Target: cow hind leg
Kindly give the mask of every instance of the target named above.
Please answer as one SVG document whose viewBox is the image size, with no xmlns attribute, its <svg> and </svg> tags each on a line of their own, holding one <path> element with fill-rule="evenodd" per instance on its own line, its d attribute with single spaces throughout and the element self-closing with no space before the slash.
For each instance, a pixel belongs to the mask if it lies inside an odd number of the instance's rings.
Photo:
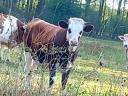
<svg viewBox="0 0 128 96">
<path fill-rule="evenodd" d="M 49 65 L 49 69 L 50 73 L 49 76 L 50 74 L 49 83 L 49 88 L 52 87 L 55 81 L 56 71 L 56 65 L 54 61 L 50 64 Z"/>
<path fill-rule="evenodd" d="M 55 80 L 56 72 L 56 65 L 55 61 L 52 61 L 49 65 L 49 81 L 48 94 L 50 95 L 52 91 Z"/>
</svg>

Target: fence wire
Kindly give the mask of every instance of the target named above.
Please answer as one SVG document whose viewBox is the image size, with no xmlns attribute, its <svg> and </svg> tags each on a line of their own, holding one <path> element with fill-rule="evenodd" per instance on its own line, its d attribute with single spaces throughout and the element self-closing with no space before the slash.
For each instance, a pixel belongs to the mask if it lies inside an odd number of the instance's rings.
<svg viewBox="0 0 128 96">
<path fill-rule="evenodd" d="M 82 40 L 83 43 L 80 48 L 80 52 L 78 57 L 73 67 L 72 71 L 70 75 L 69 82 L 67 86 L 68 95 L 66 96 L 83 96 L 81 95 L 86 94 L 90 96 L 100 96 L 104 95 L 109 96 L 114 96 L 118 95 L 119 96 L 123 96 L 121 95 L 127 96 L 128 93 L 126 92 L 125 91 L 128 84 L 127 81 L 127 73 L 119 69 L 119 70 L 112 69 L 110 65 L 105 66 L 104 63 L 105 59 L 106 61 L 110 61 L 105 58 L 110 57 L 106 53 L 113 48 L 112 52 L 116 46 L 114 46 L 111 44 L 109 45 L 113 47 L 109 47 L 108 45 L 102 45 L 103 41 L 107 42 L 104 40 L 94 39 L 90 40 L 90 37 L 91 33 L 87 34 L 86 41 Z M 23 86 L 24 78 L 24 70 L 25 60 L 24 55 L 25 50 L 24 45 L 22 48 L 18 49 L 14 49 L 9 52 L 8 53 L 8 49 L 2 50 L 3 54 L 0 61 L 0 96 L 21 96 L 23 92 L 23 90 L 24 84 Z M 38 63 L 38 66 L 33 73 L 32 82 L 31 95 L 36 96 L 46 96 L 46 91 L 48 86 L 49 76 L 49 71 L 47 67 L 47 63 L 44 62 L 42 65 Z M 55 96 L 59 96 L 60 87 L 62 87 L 57 83 L 61 81 L 60 80 L 61 75 L 60 72 L 60 66 L 57 66 L 57 78 L 58 78 L 56 86 L 54 90 L 54 94 Z M 115 59 L 112 57 L 108 58 L 110 59 L 116 60 L 116 63 L 118 63 L 118 59 L 122 56 L 123 59 L 123 55 L 119 56 L 116 52 L 113 52 L 114 56 L 118 57 Z M 101 74 L 99 70 L 104 70 L 111 71 L 111 73 L 107 73 L 110 74 L 114 74 L 111 77 L 107 76 L 106 72 Z M 9 12 L 10 15 L 12 12 L 12 7 L 13 0 L 11 0 L 11 4 Z M 57 53 L 59 49 L 54 49 L 50 52 L 56 52 L 51 54 L 53 54 Z M 89 64 L 93 64 L 96 66 L 92 67 L 88 67 L 92 65 L 87 65 Z M 83 49 L 81 48 L 85 48 L 89 46 L 91 46 L 91 48 Z M 44 50 L 46 48 L 42 47 L 41 48 L 40 50 Z M 84 57 L 79 56 L 83 53 L 84 53 Z M 60 1 L 56 7 L 56 9 L 59 5 L 61 1 Z M 94 37 L 98 37 L 97 38 L 100 36 L 99 34 Z M 55 14 L 54 13 L 53 18 L 54 19 L 55 18 Z M 97 51 L 97 50 L 100 46 L 100 50 Z M 122 52 L 121 48 L 120 50 L 119 49 L 120 53 Z M 10 57 L 11 61 L 7 59 Z M 91 69 L 87 70 L 86 67 Z M 97 58 L 93 59 L 93 56 Z M 105 87 L 109 87 L 106 90 Z M 104 33 L 102 31 L 100 34 Z M 60 58 L 62 56 L 59 56 L 59 60 Z M 103 78 L 101 76 L 105 75 Z M 94 84 L 91 85 L 90 82 Z M 115 90 L 112 92 L 113 88 Z M 47 55 L 45 58 L 47 59 Z M 121 64 L 122 68 L 123 64 Z M 104 90 L 105 88 L 105 92 L 103 92 Z M 106 84 L 110 83 L 109 84 L 109 85 Z M 82 86 L 85 85 L 85 87 Z M 111 62 L 106 62 L 109 63 Z M 117 74 L 114 73 L 119 73 Z M 56 10 L 55 11 L 56 14 Z"/>
</svg>

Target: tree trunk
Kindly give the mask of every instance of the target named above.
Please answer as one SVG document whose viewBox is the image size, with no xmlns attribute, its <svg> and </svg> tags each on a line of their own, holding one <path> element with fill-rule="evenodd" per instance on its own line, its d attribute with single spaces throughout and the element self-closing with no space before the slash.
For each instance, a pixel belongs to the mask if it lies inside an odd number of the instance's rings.
<svg viewBox="0 0 128 96">
<path fill-rule="evenodd" d="M 21 0 L 18 0 L 18 7 L 19 9 L 20 5 Z"/>
<path fill-rule="evenodd" d="M 42 11 L 44 8 L 45 4 L 45 0 L 38 0 L 38 4 L 36 8 L 35 15 L 37 17 L 39 17 L 41 15 Z"/>
<path fill-rule="evenodd" d="M 89 11 L 88 11 L 90 6 L 91 0 L 86 0 L 85 13 L 84 17 L 85 16 L 86 17 Z"/>
<path fill-rule="evenodd" d="M 111 14 L 110 19 L 112 19 L 114 8 L 114 4 L 115 0 L 113 0 L 113 2 Z"/>
<path fill-rule="evenodd" d="M 123 17 L 125 14 L 126 6 L 127 0 L 124 0 L 123 5 Z"/>
<path fill-rule="evenodd" d="M 26 7 L 25 6 L 25 0 L 22 0 L 22 8 Z"/>
<path fill-rule="evenodd" d="M 26 12 L 26 13 L 30 13 L 29 12 L 30 0 L 27 0 Z"/>
<path fill-rule="evenodd" d="M 128 19 L 128 11 L 126 14 L 126 22 Z"/>
<path fill-rule="evenodd" d="M 96 22 L 97 26 L 96 24 L 96 31 L 98 32 L 100 29 L 102 19 L 104 6 L 105 2 L 105 0 L 100 0 L 100 3 L 98 15 Z"/>
<path fill-rule="evenodd" d="M 26 10 L 25 14 L 26 13 L 25 17 L 27 22 L 29 20 L 29 16 L 31 12 L 29 13 L 30 1 L 32 0 L 27 0 L 27 5 L 25 10 Z"/>
<path fill-rule="evenodd" d="M 30 0 L 30 4 L 28 10 L 29 14 L 31 12 L 32 14 L 33 6 L 33 0 Z"/>
<path fill-rule="evenodd" d="M 103 13 L 103 20 L 102 21 L 106 20 L 105 19 L 105 15 L 107 4 L 106 5 L 106 0 L 105 1 Z"/>
<path fill-rule="evenodd" d="M 19 0 L 12 0 L 12 7 L 16 7 L 16 5 L 18 1 Z"/>
<path fill-rule="evenodd" d="M 122 2 L 124 0 L 119 0 L 117 13 L 117 16 L 119 16 L 121 12 L 121 8 Z"/>
</svg>

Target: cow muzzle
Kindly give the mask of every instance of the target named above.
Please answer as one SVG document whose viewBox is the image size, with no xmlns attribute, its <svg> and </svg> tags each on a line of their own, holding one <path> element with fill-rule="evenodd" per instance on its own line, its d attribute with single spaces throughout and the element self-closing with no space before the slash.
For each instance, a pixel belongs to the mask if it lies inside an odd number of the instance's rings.
<svg viewBox="0 0 128 96">
<path fill-rule="evenodd" d="M 76 41 L 71 41 L 70 44 L 72 46 L 78 46 L 78 42 Z"/>
</svg>

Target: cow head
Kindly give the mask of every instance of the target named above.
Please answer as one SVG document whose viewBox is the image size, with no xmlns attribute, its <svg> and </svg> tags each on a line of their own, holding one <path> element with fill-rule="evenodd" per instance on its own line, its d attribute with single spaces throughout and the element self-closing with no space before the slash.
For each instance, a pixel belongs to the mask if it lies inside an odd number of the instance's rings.
<svg viewBox="0 0 128 96">
<path fill-rule="evenodd" d="M 79 43 L 80 37 L 82 36 L 83 32 L 91 32 L 94 28 L 94 26 L 84 21 L 83 19 L 79 18 L 71 18 L 67 21 L 69 22 L 62 21 L 64 20 L 59 21 L 59 23 L 58 23 L 60 27 L 68 29 L 67 30 L 67 34 L 66 38 L 69 42 L 69 45 L 75 48 L 74 50 L 73 48 L 74 52 L 77 47 Z"/>
<path fill-rule="evenodd" d="M 128 47 L 128 34 L 124 34 L 124 36 L 118 36 L 121 41 L 123 41 L 123 46 L 127 51 Z"/>
<path fill-rule="evenodd" d="M 20 20 L 13 16 L 9 15 L 7 15 L 0 13 L 0 42 L 7 43 L 7 44 L 10 43 L 10 46 L 13 47 L 17 46 L 17 42 L 18 44 L 20 39 L 19 40 L 19 36 L 20 34 L 24 32 L 19 29 L 24 25 L 24 23 L 20 21 Z"/>
</svg>

